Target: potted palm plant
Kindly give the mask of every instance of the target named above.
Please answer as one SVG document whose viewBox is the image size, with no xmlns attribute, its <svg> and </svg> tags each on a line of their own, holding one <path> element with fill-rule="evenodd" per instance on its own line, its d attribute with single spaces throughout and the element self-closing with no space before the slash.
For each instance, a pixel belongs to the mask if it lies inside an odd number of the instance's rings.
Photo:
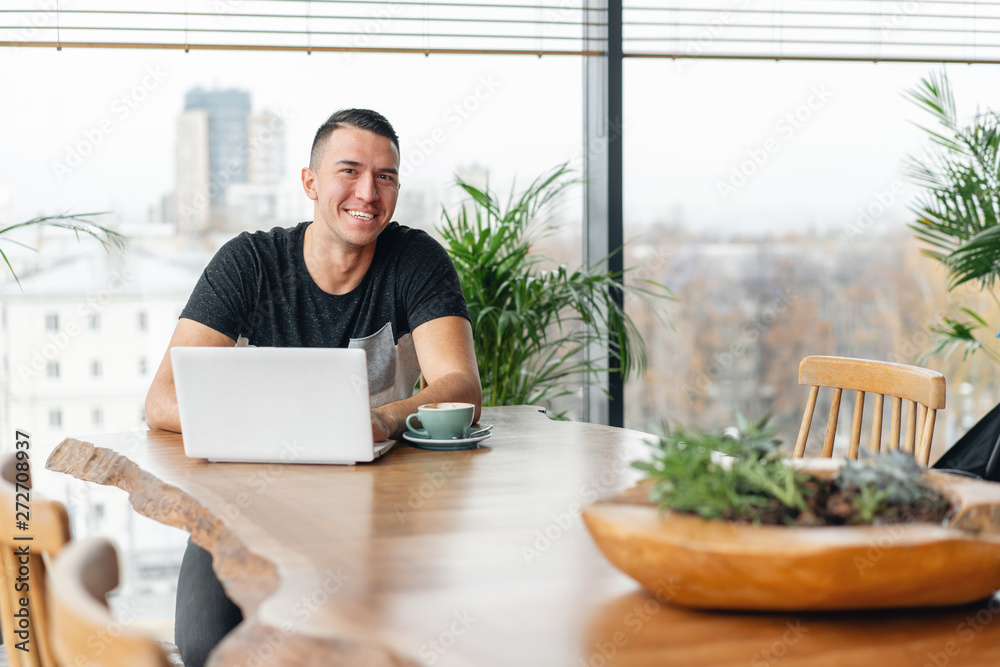
<svg viewBox="0 0 1000 667">
<path fill-rule="evenodd" d="M 594 266 L 544 268 L 548 259 L 533 250 L 534 243 L 554 231 L 548 217 L 554 204 L 570 188 L 578 184 L 565 163 L 540 176 L 520 193 L 512 191 L 505 204 L 488 188 L 478 188 L 458 178 L 457 184 L 469 198 L 453 214 L 444 209 L 438 231 L 455 265 L 471 315 L 476 353 L 483 390 L 483 405 L 542 404 L 572 393 L 574 386 L 610 369 L 620 370 L 626 377 L 645 368 L 645 344 L 635 322 L 613 296 L 618 292 L 654 303 L 671 297 L 668 288 L 652 280 L 622 281 L 623 274 L 606 272 L 601 262 Z M 605 338 L 610 330 L 621 344 L 605 358 L 588 358 L 582 353 L 593 342 Z"/>
<path fill-rule="evenodd" d="M 912 89 L 906 91 L 906 96 L 934 120 L 937 126 L 924 127 L 933 145 L 923 156 L 908 158 L 907 174 L 922 189 L 914 208 L 918 218 L 910 226 L 926 247 L 922 253 L 940 263 L 948 272 L 950 292 L 970 283 L 977 283 L 994 304 L 1000 305 L 994 290 L 1000 268 L 1000 115 L 990 110 L 977 113 L 970 122 L 964 124 L 959 121 L 953 94 L 946 73 L 932 73 Z M 1000 353 L 988 343 L 997 329 L 973 308 L 963 307 L 957 317 L 945 317 L 930 329 L 935 336 L 932 348 L 924 355 L 924 359 L 947 355 L 962 349 L 964 358 L 980 350 L 993 362 L 1000 363 Z"/>
</svg>

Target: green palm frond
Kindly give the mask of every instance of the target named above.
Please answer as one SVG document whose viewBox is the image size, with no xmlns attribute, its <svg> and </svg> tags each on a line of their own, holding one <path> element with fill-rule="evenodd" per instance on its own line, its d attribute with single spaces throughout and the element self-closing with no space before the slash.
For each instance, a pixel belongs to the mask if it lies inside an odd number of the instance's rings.
<svg viewBox="0 0 1000 667">
<path fill-rule="evenodd" d="M 977 313 L 967 308 L 959 309 L 970 317 L 972 321 L 962 321 L 947 317 L 943 318 L 945 324 L 938 326 L 931 326 L 930 331 L 934 335 L 932 347 L 917 358 L 918 363 L 924 363 L 935 358 L 945 358 L 958 351 L 963 351 L 963 361 L 977 351 L 982 350 L 992 359 L 1000 364 L 1000 356 L 988 347 L 984 347 L 977 337 L 977 330 L 990 330 L 988 323 Z"/>
<path fill-rule="evenodd" d="M 924 246 L 922 253 L 943 265 L 948 273 L 949 291 L 969 282 L 977 282 L 984 291 L 992 292 L 1000 275 L 1000 116 L 990 111 L 979 113 L 966 125 L 960 124 L 952 91 L 946 73 L 931 73 L 904 96 L 929 113 L 939 126 L 938 131 L 924 127 L 934 145 L 921 157 L 910 156 L 905 165 L 906 175 L 923 189 L 911 207 L 917 218 L 910 226 Z M 964 358 L 982 349 L 993 359 L 1000 362 L 1000 356 L 976 338 L 976 330 L 989 327 L 983 319 L 968 309 L 963 309 L 973 320 L 968 321 L 946 318 L 943 326 L 931 328 L 936 336 L 933 347 L 922 358 L 944 356 L 961 349 Z"/>
<path fill-rule="evenodd" d="M 12 239 L 2 238 L 6 234 L 16 230 L 34 226 L 46 226 L 64 229 L 72 231 L 79 241 L 81 234 L 95 238 L 108 250 L 115 247 L 120 249 L 124 248 L 124 238 L 121 234 L 95 222 L 90 218 L 106 214 L 106 212 L 98 212 L 73 215 L 68 214 L 37 217 L 24 222 L 14 224 L 0 229 L 0 240 L 33 250 L 30 246 Z M 0 248 L 0 255 L 20 288 L 20 282 L 5 252 Z"/>
<path fill-rule="evenodd" d="M 671 298 L 668 288 L 651 280 L 632 281 L 623 286 L 618 280 L 626 276 L 607 272 L 600 261 L 592 267 L 540 269 L 546 258 L 532 251 L 533 243 L 554 231 L 550 223 L 553 208 L 565 192 L 580 183 L 564 163 L 541 175 L 519 194 L 513 188 L 503 205 L 494 193 L 457 179 L 457 184 L 470 198 L 453 212 L 444 209 L 438 229 L 456 267 L 470 311 L 485 406 L 544 402 L 573 393 L 569 385 L 613 368 L 627 375 L 645 370 L 646 354 L 642 333 L 614 297 L 619 294 L 631 294 L 650 302 Z M 586 359 L 582 353 L 593 343 L 604 339 L 610 330 L 625 344 L 611 351 L 607 359 Z"/>
</svg>

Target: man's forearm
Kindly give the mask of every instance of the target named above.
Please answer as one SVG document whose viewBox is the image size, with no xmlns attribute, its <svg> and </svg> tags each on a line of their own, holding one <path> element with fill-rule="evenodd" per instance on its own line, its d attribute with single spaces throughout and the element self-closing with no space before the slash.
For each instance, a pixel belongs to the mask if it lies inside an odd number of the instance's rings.
<svg viewBox="0 0 1000 667">
<path fill-rule="evenodd" d="M 452 373 L 441 377 L 410 398 L 390 403 L 373 409 L 373 415 L 381 419 L 391 438 L 398 438 L 407 428 L 405 422 L 408 415 L 417 412 L 417 407 L 424 404 L 439 402 L 463 402 L 475 404 L 474 422 L 478 421 L 481 412 L 482 392 L 478 378 L 459 373 Z"/>
<path fill-rule="evenodd" d="M 158 383 L 154 381 L 147 395 L 145 403 L 146 421 L 148 426 L 153 429 L 161 429 L 181 433 L 181 428 L 175 388 L 173 383 Z"/>
</svg>

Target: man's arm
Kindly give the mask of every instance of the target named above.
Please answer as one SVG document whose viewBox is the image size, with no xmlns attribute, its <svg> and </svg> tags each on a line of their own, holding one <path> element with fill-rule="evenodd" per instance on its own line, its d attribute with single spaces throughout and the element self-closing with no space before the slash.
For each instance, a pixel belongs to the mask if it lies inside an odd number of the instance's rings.
<svg viewBox="0 0 1000 667">
<path fill-rule="evenodd" d="M 474 350 L 471 325 L 466 318 L 458 316 L 445 316 L 428 321 L 412 330 L 412 337 L 421 372 L 427 386 L 411 398 L 386 404 L 372 410 L 373 440 L 378 441 L 400 436 L 406 428 L 405 420 L 408 415 L 416 412 L 419 405 L 438 402 L 466 402 L 476 405 L 474 421 L 478 421 L 481 412 L 482 392 L 479 374 Z"/>
<path fill-rule="evenodd" d="M 162 429 L 181 433 L 180 422 L 170 355 L 170 349 L 177 346 L 185 347 L 200 346 L 215 346 L 222 347 L 235 345 L 235 341 L 224 334 L 191 319 L 180 318 L 160 365 L 153 379 L 145 401 L 146 424 L 153 429 Z"/>
</svg>

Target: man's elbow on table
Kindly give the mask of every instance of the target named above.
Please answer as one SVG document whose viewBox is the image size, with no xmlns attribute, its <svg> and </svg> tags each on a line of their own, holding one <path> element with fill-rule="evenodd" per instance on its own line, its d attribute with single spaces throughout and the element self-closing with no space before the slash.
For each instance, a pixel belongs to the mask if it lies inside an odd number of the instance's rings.
<svg viewBox="0 0 1000 667">
<path fill-rule="evenodd" d="M 428 385 L 428 388 L 433 388 L 433 399 L 423 402 L 461 402 L 475 404 L 474 422 L 478 421 L 481 414 L 482 402 L 482 389 L 478 372 L 467 372 L 456 371 L 444 375 Z"/>
<path fill-rule="evenodd" d="M 145 400 L 145 414 L 147 426 L 151 429 L 159 429 L 177 432 L 181 431 L 175 391 L 172 384 L 168 387 L 162 382 L 157 382 L 158 378 L 154 378 Z"/>
<path fill-rule="evenodd" d="M 181 433 L 181 428 L 172 368 L 170 349 L 174 347 L 191 347 L 206 346 L 229 347 L 235 345 L 235 340 L 201 323 L 185 318 L 180 318 L 146 396 L 145 409 L 147 425 L 152 429 L 161 429 Z"/>
<path fill-rule="evenodd" d="M 482 403 L 482 391 L 481 382 L 478 374 L 471 376 L 465 375 L 465 383 L 464 396 L 460 401 L 475 404 L 474 423 L 478 421 L 481 415 Z"/>
</svg>

